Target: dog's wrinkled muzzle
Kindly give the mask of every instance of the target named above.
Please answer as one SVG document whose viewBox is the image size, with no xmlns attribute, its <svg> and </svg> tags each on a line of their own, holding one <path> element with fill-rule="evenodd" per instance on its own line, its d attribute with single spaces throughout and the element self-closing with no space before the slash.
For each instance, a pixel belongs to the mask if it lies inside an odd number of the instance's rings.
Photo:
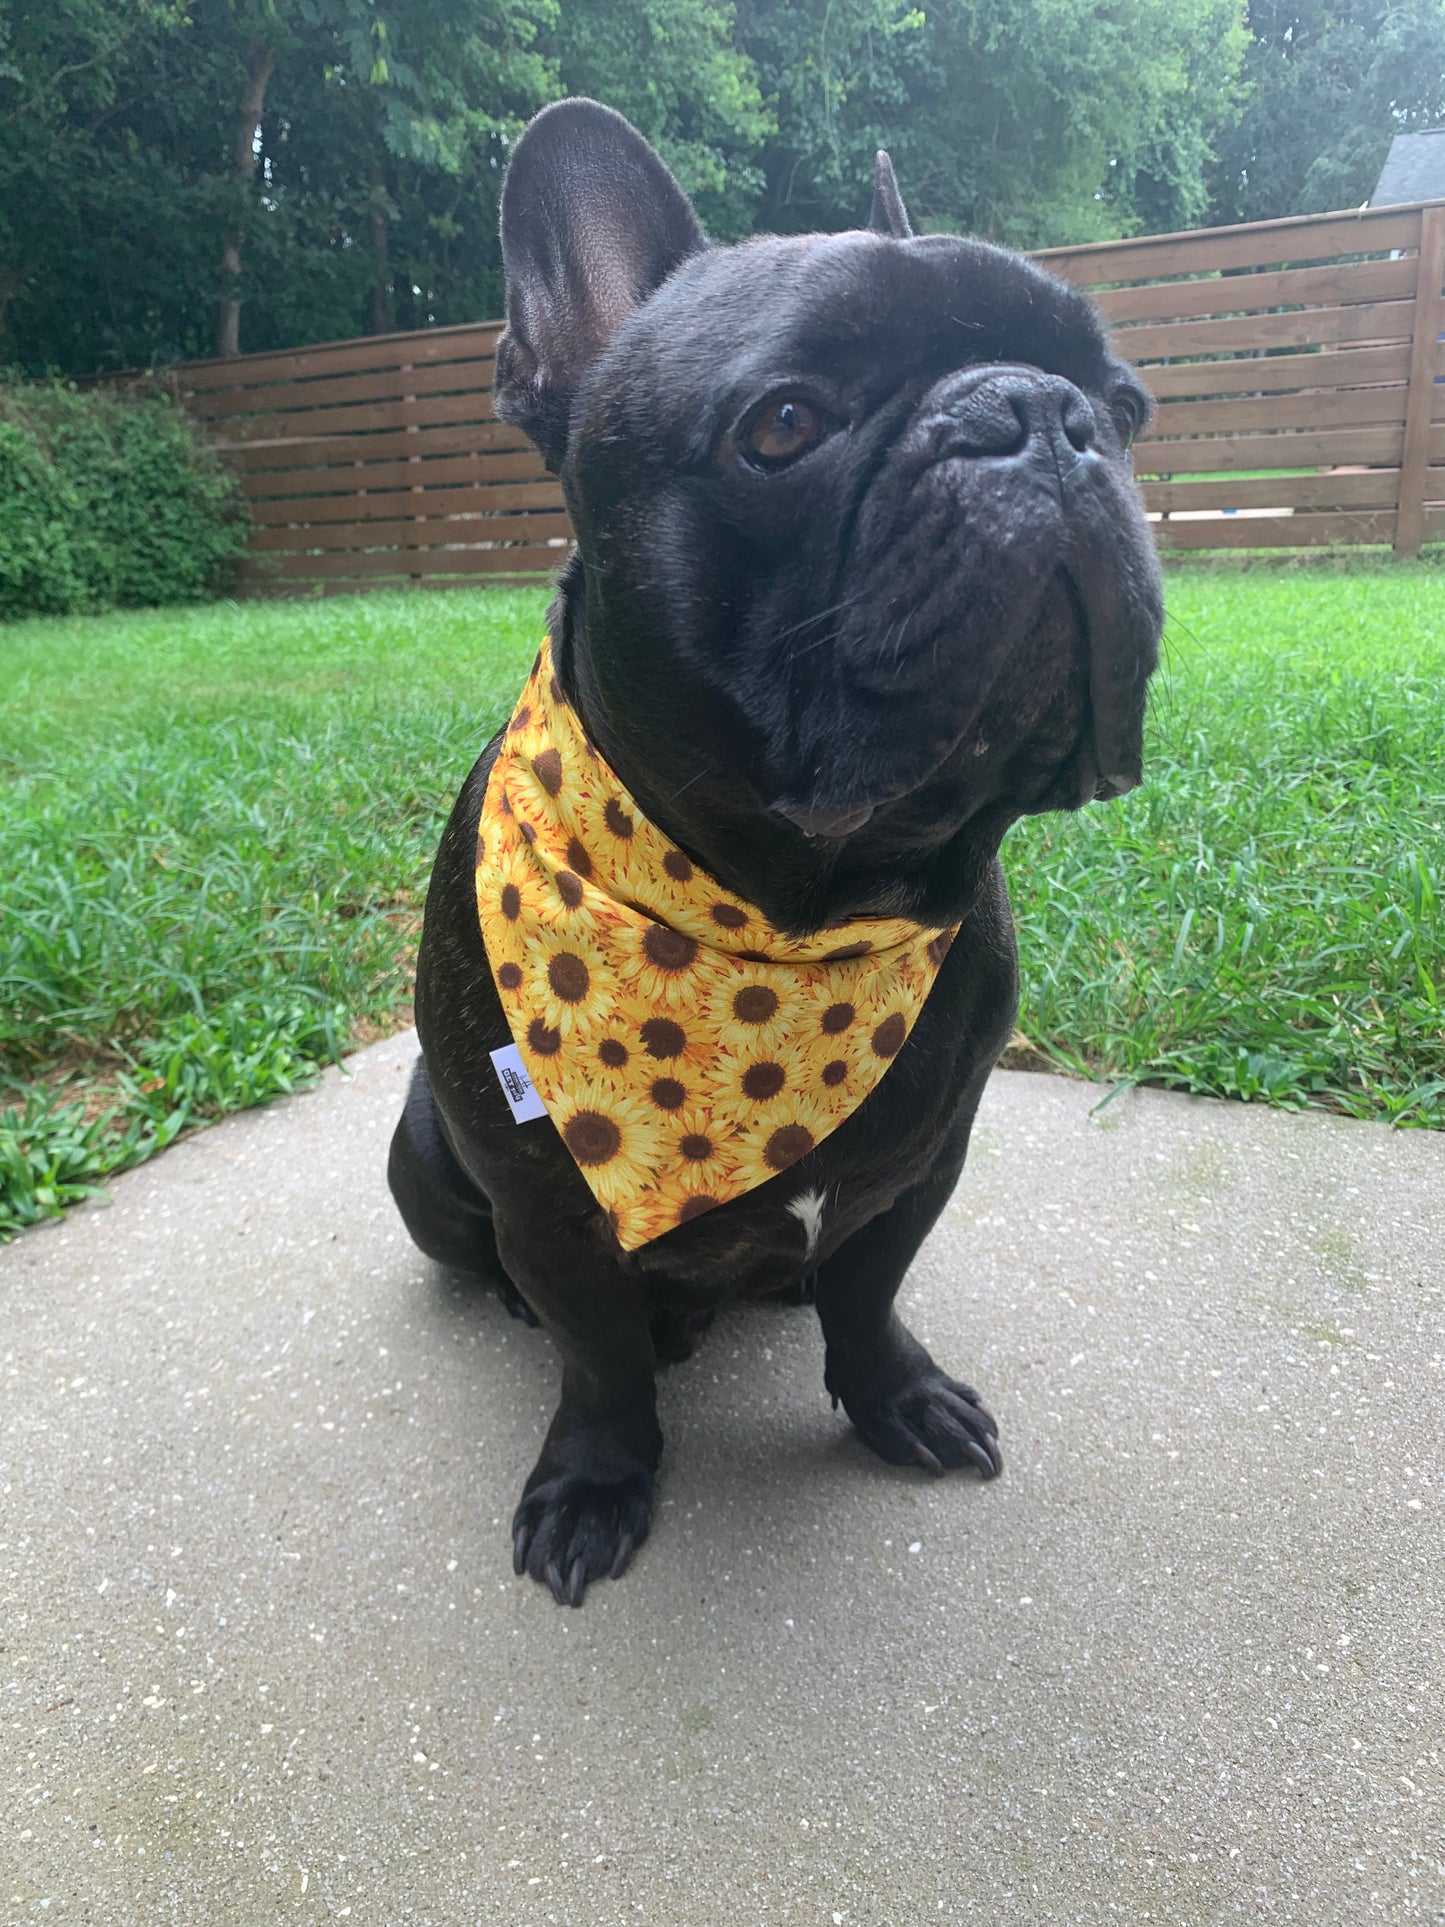
<svg viewBox="0 0 1445 1927">
<path fill-rule="evenodd" d="M 893 804 L 913 801 L 934 775 L 948 767 L 979 801 L 1011 791 L 1023 809 L 1073 809 L 1126 794 L 1141 781 L 1144 692 L 1156 660 L 1160 607 L 1158 564 L 1122 453 L 1092 399 L 1061 374 L 1012 363 L 960 369 L 926 393 L 889 459 L 873 476 L 855 528 L 855 563 L 843 583 L 847 610 L 826 658 L 816 662 L 813 700 L 796 745 L 813 782 L 781 788 L 772 810 L 813 841 L 839 841 L 872 824 Z"/>
</svg>

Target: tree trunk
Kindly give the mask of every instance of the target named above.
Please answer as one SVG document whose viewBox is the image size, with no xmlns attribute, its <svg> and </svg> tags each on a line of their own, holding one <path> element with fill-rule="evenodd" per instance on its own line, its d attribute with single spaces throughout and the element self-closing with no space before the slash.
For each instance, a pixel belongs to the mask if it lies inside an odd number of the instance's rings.
<svg viewBox="0 0 1445 1927">
<path fill-rule="evenodd" d="M 389 252 L 389 200 L 382 168 L 374 162 L 371 171 L 370 236 L 373 259 L 373 276 L 370 294 L 369 332 L 373 335 L 389 333 L 394 327 L 391 299 Z"/>
<path fill-rule="evenodd" d="M 246 90 L 236 114 L 230 164 L 230 172 L 239 203 L 251 184 L 255 166 L 255 134 L 264 109 L 265 93 L 276 59 L 275 49 L 259 39 L 249 41 L 246 50 Z M 240 299 L 236 291 L 240 272 L 242 232 L 239 226 L 224 236 L 221 261 L 222 293 L 218 302 L 216 333 L 216 354 L 223 357 L 239 354 Z"/>
</svg>

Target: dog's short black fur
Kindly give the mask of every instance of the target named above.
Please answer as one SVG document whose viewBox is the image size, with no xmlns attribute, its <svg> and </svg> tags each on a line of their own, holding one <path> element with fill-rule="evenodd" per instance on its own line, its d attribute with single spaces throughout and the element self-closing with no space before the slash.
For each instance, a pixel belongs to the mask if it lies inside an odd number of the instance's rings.
<svg viewBox="0 0 1445 1927">
<path fill-rule="evenodd" d="M 999 1470 L 995 1425 L 972 1392 L 939 1369 L 891 1309 L 908 1266 L 959 1177 L 979 1096 L 1014 1021 L 1017 963 L 998 845 L 1017 817 L 1120 793 L 1139 779 L 1143 706 L 1161 622 L 1160 574 L 1125 452 L 1148 401 L 1084 298 L 1015 255 L 969 239 L 913 235 L 884 155 L 870 230 L 711 247 L 661 159 L 622 118 L 590 101 L 566 101 L 541 113 L 516 145 L 502 203 L 509 322 L 497 355 L 497 412 L 526 429 L 561 478 L 579 542 L 549 617 L 559 678 L 586 729 L 648 816 L 698 864 L 790 932 L 873 913 L 962 926 L 916 1027 L 886 1076 L 849 1120 L 783 1176 L 625 1256 L 549 1121 L 515 1126 L 488 1059 L 509 1038 L 479 934 L 473 877 L 475 832 L 495 744 L 472 770 L 445 832 L 427 901 L 415 1007 L 423 1054 L 391 1152 L 391 1188 L 416 1243 L 440 1263 L 494 1278 L 515 1311 L 543 1322 L 562 1355 L 562 1399 L 514 1520 L 514 1563 L 575 1605 L 592 1579 L 621 1571 L 646 1533 L 660 1448 L 653 1373 L 726 1298 L 812 1287 L 826 1341 L 826 1385 L 871 1447 L 892 1463 Z"/>
</svg>

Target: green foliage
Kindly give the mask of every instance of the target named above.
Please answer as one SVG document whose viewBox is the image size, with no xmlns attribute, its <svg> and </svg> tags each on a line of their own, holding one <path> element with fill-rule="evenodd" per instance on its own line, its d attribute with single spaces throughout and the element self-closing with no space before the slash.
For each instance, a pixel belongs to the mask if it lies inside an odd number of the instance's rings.
<svg viewBox="0 0 1445 1927">
<path fill-rule="evenodd" d="M 1197 219 L 1216 136 L 1238 110 L 1239 0 L 932 0 L 435 0 L 0 0 L 0 352 L 31 374 L 147 365 L 213 353 L 222 300 L 240 299 L 242 350 L 476 319 L 501 310 L 497 197 L 510 144 L 529 114 L 564 91 L 613 102 L 660 146 L 718 238 L 856 223 L 868 206 L 874 149 L 891 146 L 919 220 L 1031 245 Z M 259 77 L 265 83 L 252 143 L 243 106 Z"/>
<path fill-rule="evenodd" d="M 412 0 L 389 6 L 353 0 L 53 0 L 11 0 L 0 57 L 0 299 L 7 357 L 33 373 L 74 373 L 204 356 L 213 351 L 217 299 L 234 290 L 244 301 L 243 349 L 355 334 L 369 326 L 472 320 L 497 307 L 496 187 L 507 138 L 556 90 L 555 67 L 535 50 L 537 32 L 555 20 L 554 0 Z M 238 183 L 232 157 L 250 61 L 258 48 L 273 56 L 255 168 Z M 225 237 L 238 240 L 242 278 L 233 290 L 221 268 Z"/>
<path fill-rule="evenodd" d="M 612 0 L 607 6 L 564 4 L 549 45 L 555 49 L 561 89 L 601 99 L 627 116 L 661 151 L 696 204 L 708 232 L 723 242 L 744 238 L 751 229 L 763 177 L 759 162 L 761 144 L 776 124 L 761 95 L 755 62 L 737 40 L 733 7 L 724 0 Z"/>
<path fill-rule="evenodd" d="M 1239 124 L 1222 136 L 1213 181 L 1213 220 L 1256 220 L 1360 205 L 1373 189 L 1394 134 L 1437 125 L 1445 118 L 1445 5 L 1433 0 L 1251 0 L 1248 17 L 1252 38 L 1245 70 L 1246 102 Z"/>
<path fill-rule="evenodd" d="M 75 519 L 76 503 L 32 432 L 14 422 L 0 418 L 0 615 L 60 613 L 87 606 L 83 582 L 71 549 L 70 528 Z"/>
<path fill-rule="evenodd" d="M 1217 127 L 1233 112 L 1233 88 L 1245 48 L 1238 0 L 1127 0 L 1103 9 L 1092 0 L 936 0 L 922 9 L 894 0 L 803 0 L 784 9 L 767 0 L 741 0 L 740 19 L 768 90 L 777 94 L 779 129 L 769 155 L 765 226 L 830 228 L 856 221 L 868 202 L 873 150 L 890 147 L 914 220 L 926 229 L 964 229 L 1027 247 L 1113 235 L 1156 223 L 1181 226 L 1204 210 L 1203 172 Z"/>
<path fill-rule="evenodd" d="M 183 410 L 164 395 L 77 390 L 58 383 L 0 387 L 0 618 L 196 601 L 214 592 L 229 561 L 244 549 L 246 533 L 235 482 L 211 455 Z"/>
<path fill-rule="evenodd" d="M 82 1103 L 51 1090 L 41 1089 L 18 1095 L 13 1103 L 0 1105 L 0 1237 L 57 1214 L 66 1206 L 96 1194 L 99 1180 L 117 1168 L 139 1160 L 144 1140 L 139 1130 L 117 1129 L 113 1108 L 90 1120 Z"/>
</svg>

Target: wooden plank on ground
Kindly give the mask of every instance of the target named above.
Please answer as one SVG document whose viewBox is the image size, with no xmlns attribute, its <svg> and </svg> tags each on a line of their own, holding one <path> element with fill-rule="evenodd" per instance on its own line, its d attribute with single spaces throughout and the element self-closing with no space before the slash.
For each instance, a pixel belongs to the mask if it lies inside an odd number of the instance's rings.
<svg viewBox="0 0 1445 1927">
<path fill-rule="evenodd" d="M 1360 465 L 1399 466 L 1403 441 L 1403 428 L 1375 428 L 1316 433 L 1304 432 L 1153 444 L 1146 440 L 1137 446 L 1135 457 L 1136 473 L 1165 475 L 1203 472 Z"/>
<path fill-rule="evenodd" d="M 1218 278 L 1167 282 L 1098 291 L 1092 299 L 1117 330 L 1123 323 L 1168 319 L 1194 319 L 1300 305 L 1325 307 L 1413 297 L 1416 267 L 1411 257 L 1392 260 L 1331 263 L 1323 266 L 1229 275 Z"/>
<path fill-rule="evenodd" d="M 1368 511 L 1311 513 L 1277 517 L 1222 516 L 1216 520 L 1181 521 L 1172 519 L 1151 524 L 1158 546 L 1167 550 L 1276 549 L 1392 543 L 1396 518 L 1393 510 Z"/>
<path fill-rule="evenodd" d="M 1287 219 L 1244 226 L 1182 232 L 1123 241 L 1041 251 L 1033 257 L 1042 267 L 1082 287 L 1218 272 L 1231 269 L 1307 263 L 1343 255 L 1380 254 L 1414 249 L 1419 241 L 1420 207 L 1411 206 Z"/>
<path fill-rule="evenodd" d="M 1401 382 L 1408 378 L 1410 345 L 1403 343 L 1382 347 L 1328 349 L 1301 353 L 1255 354 L 1228 359 L 1202 360 L 1168 366 L 1157 365 L 1141 370 L 1141 377 L 1159 400 L 1184 396 L 1203 398 L 1226 394 L 1285 391 L 1298 389 L 1325 390 L 1343 386 Z"/>
<path fill-rule="evenodd" d="M 1241 509 L 1279 509 L 1394 508 L 1398 493 L 1398 469 L 1383 469 L 1358 472 L 1328 472 L 1320 474 L 1266 478 L 1246 477 L 1175 482 L 1146 482 L 1142 488 L 1148 510 L 1170 513 Z"/>
</svg>

